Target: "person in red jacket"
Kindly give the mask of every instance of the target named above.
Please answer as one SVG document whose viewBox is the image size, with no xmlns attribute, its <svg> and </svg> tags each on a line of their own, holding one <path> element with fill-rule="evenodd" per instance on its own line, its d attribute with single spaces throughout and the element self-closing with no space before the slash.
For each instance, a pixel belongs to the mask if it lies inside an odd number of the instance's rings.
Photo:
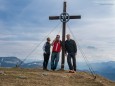
<svg viewBox="0 0 115 86">
<path fill-rule="evenodd" d="M 57 35 L 55 39 L 52 43 L 53 48 L 52 49 L 51 62 L 51 70 L 53 70 L 54 71 L 57 67 L 59 61 L 59 57 L 62 45 L 61 43 L 62 43 L 60 40 L 60 35 Z"/>
</svg>

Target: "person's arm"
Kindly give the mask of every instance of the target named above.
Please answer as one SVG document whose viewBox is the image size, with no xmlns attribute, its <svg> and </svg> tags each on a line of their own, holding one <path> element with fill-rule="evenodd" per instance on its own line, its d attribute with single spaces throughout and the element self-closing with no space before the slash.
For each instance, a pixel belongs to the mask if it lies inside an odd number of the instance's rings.
<svg viewBox="0 0 115 86">
<path fill-rule="evenodd" d="M 61 48 L 61 50 L 63 45 L 61 40 L 60 39 Z"/>
<path fill-rule="evenodd" d="M 75 41 L 73 39 L 74 49 L 74 50 L 77 55 L 77 46 Z"/>
<path fill-rule="evenodd" d="M 51 46 L 53 46 L 56 39 L 55 38 L 51 44 Z"/>
<path fill-rule="evenodd" d="M 46 53 L 45 49 L 46 43 L 43 45 L 43 52 Z"/>
<path fill-rule="evenodd" d="M 67 46 L 66 41 L 65 42 L 65 54 L 67 57 L 67 48 L 66 50 Z"/>
</svg>

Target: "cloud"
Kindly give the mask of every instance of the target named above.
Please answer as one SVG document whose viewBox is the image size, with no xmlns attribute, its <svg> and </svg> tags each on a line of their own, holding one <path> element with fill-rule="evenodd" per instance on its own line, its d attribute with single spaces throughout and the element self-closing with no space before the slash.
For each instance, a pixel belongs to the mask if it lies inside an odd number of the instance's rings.
<svg viewBox="0 0 115 86">
<path fill-rule="evenodd" d="M 52 33 L 48 35 L 53 40 L 56 34 L 61 34 L 61 23 L 58 19 L 58 21 L 52 21 L 48 19 L 49 16 L 58 15 L 62 14 L 63 8 L 63 1 L 61 0 L 56 1 L 54 0 L 10 0 L 12 1 L 6 0 L 0 0 L 0 45 L 1 49 L 0 54 L 2 56 L 8 55 L 6 56 L 14 55 L 18 57 L 23 59 L 27 54 L 39 44 L 48 33 L 59 23 L 60 25 L 57 27 L 55 29 Z M 99 0 L 67 0 L 67 12 L 71 15 L 81 15 L 82 18 L 78 20 L 71 20 L 67 23 L 74 34 L 80 45 L 84 51 L 89 57 L 88 57 L 91 61 L 95 60 L 95 61 L 100 59 L 101 61 L 114 60 L 114 55 L 113 51 L 115 51 L 114 47 L 112 46 L 115 46 L 115 28 L 114 30 L 115 24 L 114 26 L 115 18 L 115 5 L 110 6 L 106 5 L 102 6 L 94 2 L 99 2 Z M 42 59 L 42 47 L 45 41 L 45 39 L 42 44 L 40 46 L 29 58 L 37 58 Z M 96 48 L 96 51 L 90 50 L 92 49 L 87 49 L 87 46 L 92 46 Z M 71 33 L 70 32 L 67 26 L 67 33 Z M 109 52 L 109 53 L 106 52 L 110 51 Z M 99 59 L 96 58 L 99 57 Z"/>
<path fill-rule="evenodd" d="M 96 50 L 96 47 L 92 46 L 87 46 L 87 49 Z"/>
</svg>

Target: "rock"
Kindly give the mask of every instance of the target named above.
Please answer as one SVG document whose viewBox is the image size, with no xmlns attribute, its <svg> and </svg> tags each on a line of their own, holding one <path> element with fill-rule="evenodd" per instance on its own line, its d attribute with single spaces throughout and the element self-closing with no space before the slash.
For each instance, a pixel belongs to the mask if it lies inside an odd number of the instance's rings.
<svg viewBox="0 0 115 86">
<path fill-rule="evenodd" d="M 44 72 L 46 73 L 42 73 L 43 76 L 48 76 L 48 73 Z"/>
<path fill-rule="evenodd" d="M 62 78 L 66 78 L 68 76 L 62 76 Z"/>
<path fill-rule="evenodd" d="M 2 75 L 6 75 L 4 71 L 0 71 L 1 76 Z"/>
<path fill-rule="evenodd" d="M 23 79 L 27 79 L 27 77 L 25 76 L 17 76 L 17 78 Z"/>
</svg>

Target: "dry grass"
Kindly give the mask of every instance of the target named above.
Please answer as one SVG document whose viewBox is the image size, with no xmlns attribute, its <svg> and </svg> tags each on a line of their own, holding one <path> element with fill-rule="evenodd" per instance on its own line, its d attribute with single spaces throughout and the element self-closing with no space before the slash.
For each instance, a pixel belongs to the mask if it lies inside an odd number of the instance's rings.
<svg viewBox="0 0 115 86">
<path fill-rule="evenodd" d="M 89 74 L 84 72 L 68 73 L 68 71 L 44 71 L 41 69 L 25 69 L 13 68 L 9 69 L 5 68 L 0 68 L 0 71 L 4 71 L 4 74 L 0 74 L 0 86 L 115 86 L 115 83 L 103 78 L 104 77 L 97 76 L 97 79 L 95 80 L 93 80 L 93 77 Z"/>
</svg>

